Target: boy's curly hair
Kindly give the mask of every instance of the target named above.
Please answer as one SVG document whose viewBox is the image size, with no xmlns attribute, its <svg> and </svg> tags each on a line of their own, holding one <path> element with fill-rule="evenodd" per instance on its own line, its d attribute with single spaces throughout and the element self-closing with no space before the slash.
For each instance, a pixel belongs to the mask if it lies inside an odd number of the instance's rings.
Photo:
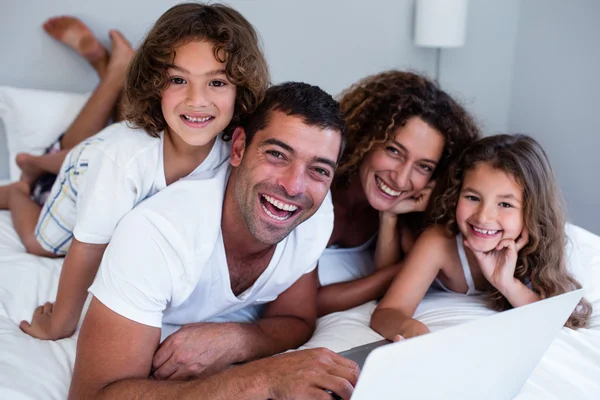
<svg viewBox="0 0 600 400">
<path fill-rule="evenodd" d="M 376 145 L 391 139 L 396 129 L 405 125 L 410 118 L 418 117 L 442 134 L 445 140 L 443 154 L 432 178 L 445 171 L 451 159 L 459 152 L 478 137 L 479 131 L 475 123 L 466 110 L 462 107 L 436 84 L 424 77 L 414 73 L 392 70 L 364 78 L 343 92 L 341 96 L 340 104 L 345 117 L 348 130 L 348 141 L 336 176 L 337 184 L 345 186 L 357 175 L 360 164 L 366 154 Z"/>
<path fill-rule="evenodd" d="M 514 276 L 525 283 L 530 282 L 533 289 L 543 299 L 581 288 L 579 282 L 569 275 L 566 267 L 565 250 L 566 243 L 565 228 L 566 219 L 559 189 L 546 154 L 540 145 L 531 137 L 524 135 L 497 135 L 483 138 L 477 141 L 465 150 L 453 165 L 444 182 L 440 182 L 441 196 L 434 198 L 431 213 L 432 220 L 437 224 L 445 227 L 449 234 L 456 235 L 460 233 L 456 220 L 456 210 L 465 175 L 479 164 L 484 163 L 509 175 L 523 188 L 523 214 L 524 226 L 529 234 L 529 241 L 519 253 Z M 583 298 L 565 325 L 571 328 L 587 327 L 592 309 L 590 303 Z M 500 311 L 513 307 L 508 301 L 496 288 L 487 295 L 491 307 Z"/>
<path fill-rule="evenodd" d="M 156 136 L 165 129 L 166 123 L 161 108 L 161 94 L 168 84 L 168 68 L 173 62 L 176 48 L 192 41 L 205 40 L 214 43 L 213 52 L 218 61 L 226 63 L 226 74 L 229 81 L 237 87 L 235 107 L 233 119 L 224 131 L 223 140 L 229 140 L 233 130 L 244 116 L 254 111 L 263 99 L 270 80 L 267 63 L 262 52 L 257 33 L 249 22 L 238 12 L 224 5 L 218 4 L 183 3 L 172 7 L 159 18 L 136 53 L 127 73 L 124 94 L 124 117 L 135 126 L 144 129 L 152 136 Z"/>
</svg>

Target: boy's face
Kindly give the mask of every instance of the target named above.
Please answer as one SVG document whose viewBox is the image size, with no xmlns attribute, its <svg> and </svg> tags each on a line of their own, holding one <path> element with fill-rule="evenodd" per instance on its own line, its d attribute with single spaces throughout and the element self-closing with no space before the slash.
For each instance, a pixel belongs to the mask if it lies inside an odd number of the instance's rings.
<svg viewBox="0 0 600 400">
<path fill-rule="evenodd" d="M 250 145 L 246 147 L 245 134 L 241 129 L 236 130 L 233 138 L 231 162 L 236 169 L 235 197 L 242 215 L 250 232 L 258 241 L 268 244 L 275 244 L 281 241 L 297 226 L 313 215 L 318 209 L 327 195 L 332 181 L 341 144 L 341 133 L 335 130 L 306 125 L 300 117 L 287 115 L 281 112 L 273 111 L 265 128 L 255 133 Z"/>
<path fill-rule="evenodd" d="M 213 50 L 213 43 L 205 41 L 193 41 L 176 48 L 173 64 L 168 70 L 169 83 L 162 93 L 161 104 L 162 112 L 167 124 L 167 129 L 173 140 L 180 140 L 191 146 L 203 146 L 212 144 L 216 136 L 225 129 L 233 117 L 236 95 L 236 86 L 228 81 L 225 71 L 226 65 L 215 58 Z"/>
</svg>

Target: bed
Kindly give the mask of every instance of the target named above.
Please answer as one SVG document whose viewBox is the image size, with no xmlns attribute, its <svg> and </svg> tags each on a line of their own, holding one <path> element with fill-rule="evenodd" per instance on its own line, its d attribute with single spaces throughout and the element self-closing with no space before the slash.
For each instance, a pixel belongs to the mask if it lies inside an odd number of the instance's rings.
<svg viewBox="0 0 600 400">
<path fill-rule="evenodd" d="M 39 341 L 21 333 L 18 325 L 21 320 L 30 318 L 32 311 L 37 305 L 55 297 L 62 260 L 46 259 L 26 254 L 12 226 L 8 212 L 0 210 L 0 399 L 64 399 L 67 394 L 75 356 L 77 334 L 73 337 L 55 342 Z M 578 227 L 568 226 L 567 230 L 570 238 L 569 261 L 578 278 L 584 282 L 587 298 L 591 300 L 595 307 L 590 328 L 576 331 L 564 328 L 527 382 L 517 399 L 600 399 L 600 283 L 598 279 L 600 272 L 600 238 Z M 314 336 L 304 347 L 324 347 L 339 351 L 380 339 L 379 335 L 368 328 L 369 318 L 376 304 L 372 302 L 344 312 L 332 314 L 320 319 Z M 490 315 L 494 312 L 486 308 L 481 298 L 430 291 L 415 314 L 434 331 Z"/>
<path fill-rule="evenodd" d="M 64 399 L 67 395 L 75 356 L 77 331 L 73 337 L 54 342 L 36 340 L 22 333 L 18 326 L 21 320 L 30 318 L 35 307 L 44 302 L 55 298 L 62 259 L 46 259 L 26 254 L 13 228 L 8 211 L 0 211 L 0 399 Z M 570 270 L 584 286 L 586 298 L 592 302 L 594 309 L 590 328 L 575 331 L 564 327 L 516 399 L 600 399 L 600 237 L 573 225 L 566 227 L 569 239 L 568 262 Z M 0 115 L 7 126 L 9 154 L 13 155 L 19 151 L 41 151 L 45 143 L 52 141 L 51 130 L 58 133 L 62 121 L 52 123 L 42 117 L 43 123 L 28 124 L 26 130 L 22 128 L 33 103 L 42 107 L 42 102 L 53 101 L 49 106 L 59 111 L 69 107 L 72 113 L 76 113 L 85 100 L 85 96 L 57 98 L 36 92 L 21 93 L 0 88 Z M 332 314 L 319 320 L 314 337 L 302 348 L 325 347 L 335 351 L 341 351 L 382 338 L 367 326 L 376 303 L 372 302 L 344 312 Z M 486 308 L 481 298 L 431 291 L 416 311 L 416 316 L 435 331 L 490 315 L 494 312 Z M 47 115 L 53 115 L 51 109 Z"/>
</svg>

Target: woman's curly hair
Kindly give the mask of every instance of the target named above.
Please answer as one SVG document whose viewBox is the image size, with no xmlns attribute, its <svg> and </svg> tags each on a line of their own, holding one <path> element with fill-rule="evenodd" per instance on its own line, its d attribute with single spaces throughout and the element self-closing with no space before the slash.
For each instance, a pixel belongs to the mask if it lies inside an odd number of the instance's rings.
<svg viewBox="0 0 600 400">
<path fill-rule="evenodd" d="M 523 189 L 523 211 L 524 225 L 529 235 L 529 241 L 519 252 L 516 270 L 514 276 L 525 284 L 530 282 L 534 291 L 540 295 L 542 299 L 559 295 L 582 287 L 567 271 L 565 256 L 566 237 L 565 232 L 565 215 L 559 189 L 546 154 L 539 144 L 531 137 L 524 135 L 497 135 L 480 139 L 464 151 L 453 165 L 444 182 L 438 184 L 442 191 L 442 195 L 434 199 L 431 217 L 436 224 L 445 226 L 449 234 L 456 235 L 460 233 L 456 220 L 456 210 L 465 174 L 483 162 L 510 175 Z M 565 325 L 571 328 L 587 327 L 592 309 L 590 303 L 583 298 Z M 490 306 L 499 311 L 511 308 L 511 304 L 497 289 L 493 289 L 488 296 Z"/>
<path fill-rule="evenodd" d="M 168 84 L 168 67 L 173 63 L 176 48 L 192 41 L 205 40 L 214 43 L 213 52 L 218 61 L 226 63 L 226 74 L 229 81 L 237 87 L 233 119 L 224 131 L 223 140 L 229 140 L 233 130 L 244 116 L 254 111 L 263 99 L 270 80 L 267 63 L 261 49 L 258 36 L 251 24 L 238 12 L 224 5 L 218 4 L 207 5 L 196 3 L 184 3 L 172 7 L 159 18 L 136 53 L 127 73 L 124 94 L 124 114 L 126 119 L 135 126 L 144 129 L 152 136 L 156 136 L 167 127 L 161 108 L 161 94 Z"/>
<path fill-rule="evenodd" d="M 442 134 L 445 140 L 443 154 L 434 172 L 433 179 L 439 173 L 445 171 L 451 159 L 459 152 L 478 137 L 479 131 L 471 116 L 453 99 L 436 84 L 424 77 L 415 73 L 392 70 L 364 78 L 342 93 L 340 103 L 348 129 L 348 142 L 336 174 L 337 185 L 345 186 L 357 175 L 361 162 L 365 156 L 376 144 L 380 144 L 392 139 L 396 129 L 405 125 L 410 118 L 418 117 Z"/>
</svg>

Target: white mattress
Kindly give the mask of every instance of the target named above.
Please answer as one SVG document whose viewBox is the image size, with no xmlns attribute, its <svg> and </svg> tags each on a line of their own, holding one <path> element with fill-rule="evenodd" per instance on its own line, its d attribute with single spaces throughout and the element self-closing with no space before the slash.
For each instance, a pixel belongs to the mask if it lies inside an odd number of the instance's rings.
<svg viewBox="0 0 600 400">
<path fill-rule="evenodd" d="M 35 306 L 55 298 L 61 261 L 39 258 L 25 253 L 12 227 L 8 212 L 0 210 L 0 399 L 64 399 L 67 395 L 75 355 L 76 341 L 75 337 L 54 342 L 40 341 L 21 333 L 18 325 L 21 320 L 30 318 Z M 570 264 L 587 290 L 586 295 L 595 305 L 592 328 L 575 331 L 564 328 L 524 387 L 517 399 L 600 399 L 600 238 L 572 225 L 568 231 L 574 242 Z M 340 351 L 379 339 L 378 335 L 367 327 L 370 315 L 375 306 L 373 302 L 351 310 L 326 316 L 319 321 L 315 335 L 304 347 L 327 347 L 335 351 Z M 427 296 L 417 311 L 417 317 L 434 330 L 440 329 L 492 314 L 479 299 L 446 293 L 434 293 Z"/>
</svg>

